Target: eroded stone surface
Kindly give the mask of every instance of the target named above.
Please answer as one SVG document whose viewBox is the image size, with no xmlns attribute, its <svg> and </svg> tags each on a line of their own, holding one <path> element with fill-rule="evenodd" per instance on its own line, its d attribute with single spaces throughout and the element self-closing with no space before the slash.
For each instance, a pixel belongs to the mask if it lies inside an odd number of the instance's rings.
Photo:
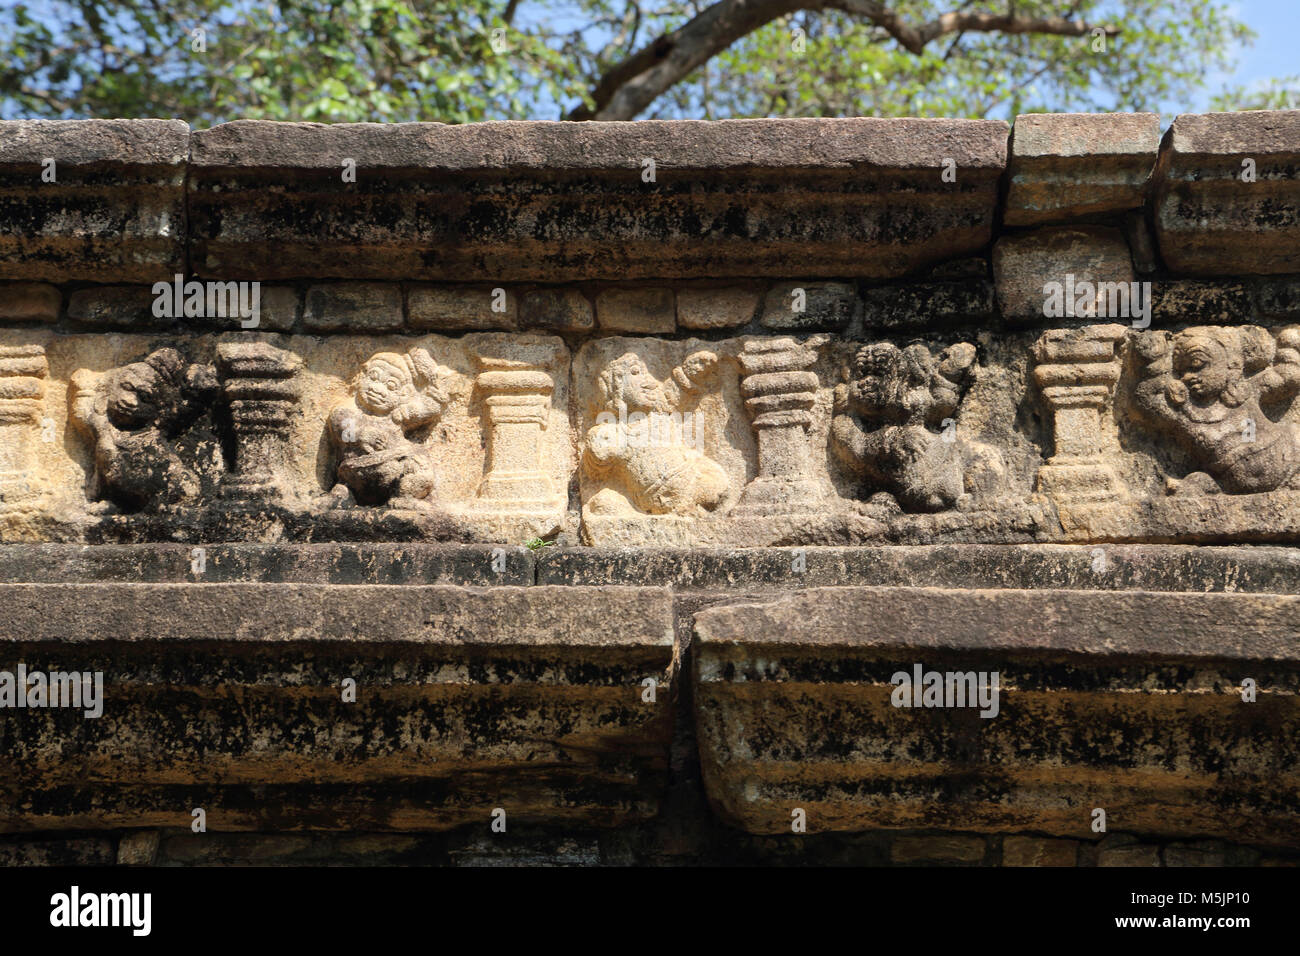
<svg viewBox="0 0 1300 956">
<path fill-rule="evenodd" d="M 378 830 L 428 830 L 489 821 L 493 808 L 505 807 L 512 821 L 560 820 L 600 826 L 647 818 L 656 812 L 666 766 L 675 649 L 668 592 L 650 588 L 497 588 L 336 586 L 300 584 L 4 585 L 2 669 L 102 671 L 104 716 L 93 720 L 66 709 L 24 710 L 19 720 L 6 720 L 0 804 L 0 830 L 189 826 L 191 807 L 204 807 L 212 831 L 270 827 L 353 829 L 361 818 Z M 78 741 L 78 761 L 62 756 L 69 733 Z M 347 699 L 345 679 L 355 682 L 355 698 Z"/>
<path fill-rule="evenodd" d="M 1165 137 L 1155 178 L 1154 218 L 1161 255 L 1169 268 L 1185 274 L 1223 276 L 1300 272 L 1300 110 L 1178 115 Z"/>
<path fill-rule="evenodd" d="M 493 123 L 458 126 L 233 122 L 193 134 L 190 173 L 191 263 L 197 272 L 233 278 L 393 278 L 405 280 L 489 281 L 812 275 L 893 277 L 944 258 L 975 253 L 990 240 L 999 179 L 1006 161 L 1007 125 L 992 121 L 854 118 L 623 123 Z M 342 170 L 353 159 L 356 182 L 343 182 Z M 955 181 L 942 175 L 951 163 L 962 172 Z"/>
<path fill-rule="evenodd" d="M 166 279 L 184 268 L 186 239 L 185 187 L 190 138 L 189 126 L 182 120 L 24 120 L 0 122 L 0 278 L 35 279 L 51 281 L 148 282 Z"/>
<path fill-rule="evenodd" d="M 1160 138 L 1158 113 L 1126 114 L 1029 114 L 1016 117 L 1010 146 L 1009 183 L 1004 220 L 1007 225 L 1024 226 L 1079 219 L 1141 207 L 1145 188 L 1156 161 Z"/>
<path fill-rule="evenodd" d="M 812 589 L 795 594 L 713 607 L 695 614 L 697 723 L 706 787 L 715 808 L 736 825 L 760 834 L 789 831 L 793 807 L 806 811 L 809 832 L 891 827 L 1039 833 L 1076 839 L 1090 838 L 1094 807 L 1105 807 L 1109 828 L 1177 836 L 1233 832 L 1248 842 L 1293 841 L 1296 826 L 1294 734 L 1300 673 L 1300 647 L 1294 639 L 1300 605 L 1296 596 L 1050 590 L 971 590 L 881 587 Z M 911 676 L 919 664 L 925 671 L 998 673 L 997 713 L 982 718 L 982 707 L 901 707 L 894 704 L 898 672 Z M 1257 699 L 1244 702 L 1240 674 L 1258 680 Z"/>
<path fill-rule="evenodd" d="M 1084 321 L 1093 321 L 1106 315 L 1108 293 L 1101 284 L 1114 288 L 1122 284 L 1126 292 L 1134 279 L 1133 267 L 1127 244 L 1121 232 L 1113 227 L 1045 227 L 1026 233 L 1001 237 L 993 248 L 993 261 L 997 298 L 1004 316 L 1012 319 L 1041 321 L 1052 318 L 1075 317 Z M 1053 301 L 1053 290 L 1047 288 L 1048 282 L 1056 285 L 1057 298 Z"/>
</svg>

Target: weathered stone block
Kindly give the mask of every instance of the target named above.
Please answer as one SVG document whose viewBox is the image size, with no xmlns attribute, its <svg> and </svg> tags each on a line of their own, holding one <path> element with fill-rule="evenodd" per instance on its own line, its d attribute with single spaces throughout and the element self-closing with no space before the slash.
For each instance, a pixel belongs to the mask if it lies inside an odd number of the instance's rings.
<svg viewBox="0 0 1300 956">
<path fill-rule="evenodd" d="M 891 849 L 891 861 L 898 864 L 938 863 L 947 864 L 973 864 L 982 862 L 986 851 L 986 841 L 982 836 L 935 835 L 931 836 L 901 836 L 894 840 Z"/>
<path fill-rule="evenodd" d="M 1299 785 L 1291 742 L 1299 725 L 1300 649 L 1292 637 L 1300 623 L 1300 599 L 1295 595 L 838 587 L 712 606 L 695 614 L 697 728 L 706 790 L 714 807 L 731 823 L 758 834 L 788 831 L 792 807 L 805 809 L 809 832 L 887 827 L 1023 833 L 1078 839 L 1091 837 L 1092 808 L 1103 807 L 1111 827 L 1183 838 L 1232 832 L 1243 842 L 1295 844 Z M 897 674 L 911 680 L 917 668 L 940 674 L 938 706 L 919 703 Z M 952 694 L 943 706 L 947 673 L 985 675 L 979 702 Z M 1251 674 L 1259 683 L 1255 700 L 1244 702 L 1237 675 Z"/>
<path fill-rule="evenodd" d="M 1008 126 L 994 121 L 853 118 L 622 123 L 497 123 L 456 126 L 231 122 L 194 134 L 190 170 L 191 265 L 197 273 L 245 278 L 380 278 L 494 282 L 795 275 L 895 277 L 934 261 L 975 253 L 990 241 L 999 180 L 1005 165 Z M 943 172 L 955 164 L 961 175 L 947 183 Z M 355 169 L 354 181 L 343 181 L 346 161 Z"/>
<path fill-rule="evenodd" d="M 1174 867 L 1217 867 L 1227 865 L 1227 848 L 1223 842 L 1210 840 L 1192 843 L 1171 843 L 1163 849 L 1163 861 L 1165 866 Z"/>
<path fill-rule="evenodd" d="M 873 288 L 865 291 L 863 323 L 866 330 L 907 331 L 931 330 L 960 325 L 990 326 L 997 316 L 993 284 L 983 279 L 955 282 L 937 282 Z"/>
<path fill-rule="evenodd" d="M 453 584 L 479 587 L 524 586 L 534 583 L 534 554 L 525 548 L 469 544 L 349 542 L 345 543 L 247 544 L 203 544 L 200 556 L 190 544 L 155 543 L 138 545 L 100 544 L 93 547 L 65 544 L 19 544 L 0 547 L 0 583 L 38 583 L 63 580 L 86 583 L 138 582 L 143 583 L 240 583 L 377 584 Z M 1242 578 L 1251 580 L 1249 572 L 1243 569 Z"/>
<path fill-rule="evenodd" d="M 184 270 L 186 234 L 185 186 L 190 134 L 188 125 L 182 120 L 25 120 L 0 122 L 0 278 L 56 281 L 153 282 Z"/>
<path fill-rule="evenodd" d="M 302 309 L 302 298 L 298 289 L 292 286 L 261 286 L 260 291 L 259 320 L 257 328 L 271 332 L 290 332 L 295 328 L 301 317 Z M 228 329 L 232 323 L 227 322 Z"/>
<path fill-rule="evenodd" d="M 407 310 L 409 327 L 416 330 L 511 330 L 517 327 L 519 311 L 518 294 L 515 290 L 488 286 L 453 286 L 420 284 L 407 286 Z"/>
<path fill-rule="evenodd" d="M 511 822 L 615 825 L 654 816 L 665 781 L 675 647 L 669 593 L 648 587 L 604 589 L 276 584 L 46 584 L 0 585 L 0 670 L 101 672 L 101 718 L 85 718 L 81 709 L 39 708 L 7 712 L 0 778 L 0 830 L 189 827 L 192 807 L 203 807 L 209 830 L 357 828 L 414 831 L 489 824 L 493 808 L 504 807 Z M 68 739 L 78 740 L 78 760 L 65 759 Z"/>
<path fill-rule="evenodd" d="M 1112 834 L 1103 839 L 1096 849 L 1096 865 L 1100 867 L 1160 867 L 1160 847 L 1155 844 L 1141 842 L 1130 834 Z"/>
<path fill-rule="evenodd" d="M 1017 116 L 1012 131 L 1009 164 L 1009 187 L 1003 219 L 1010 226 L 1037 225 L 1121 212 L 1142 206 L 1145 188 L 1156 161 L 1160 144 L 1159 115 L 1154 113 L 1123 114 L 1029 114 Z"/>
<path fill-rule="evenodd" d="M 595 326 L 594 313 L 590 301 L 576 289 L 542 289 L 525 293 L 520 309 L 521 324 L 525 327 L 554 332 L 579 332 L 592 330 Z"/>
<path fill-rule="evenodd" d="M 334 283 L 326 285 L 316 285 L 309 287 L 306 293 L 303 317 L 304 328 L 311 332 L 344 332 L 358 334 L 398 331 L 403 327 L 403 301 L 400 285 L 387 283 Z"/>
<path fill-rule="evenodd" d="M 1077 864 L 1078 846 L 1077 841 L 1017 836 L 1008 836 L 1003 839 L 1002 848 L 1003 856 L 1001 865 L 1015 867 L 1072 867 Z"/>
<path fill-rule="evenodd" d="M 108 866 L 115 861 L 113 841 L 108 837 L 80 836 L 65 837 L 55 836 L 18 836 L 0 837 L 0 866 L 11 867 L 56 866 Z"/>
<path fill-rule="evenodd" d="M 1250 321 L 1254 313 L 1254 306 L 1248 288 L 1241 282 L 1210 282 L 1191 280 L 1168 280 L 1152 282 L 1152 324 L 1161 327 L 1171 327 L 1181 323 L 1197 323 L 1235 325 Z"/>
<path fill-rule="evenodd" d="M 1300 278 L 1285 278 L 1256 280 L 1256 299 L 1260 314 L 1268 318 L 1295 321 L 1300 317 Z"/>
<path fill-rule="evenodd" d="M 1168 268 L 1180 274 L 1230 276 L 1300 272 L 1300 111 L 1248 111 L 1233 113 L 1185 114 L 1177 117 L 1166 134 L 1154 180 L 1154 217 L 1160 252 Z"/>
<path fill-rule="evenodd" d="M 109 286 L 80 290 L 70 296 L 68 307 L 68 318 L 73 322 L 95 327 L 131 331 L 140 331 L 172 324 L 173 320 L 156 318 L 152 311 L 155 297 L 150 288 L 134 286 Z"/>
<path fill-rule="evenodd" d="M 139 866 L 150 866 L 155 864 L 160 849 L 161 833 L 157 830 L 141 830 L 125 834 L 119 841 L 117 859 L 118 865 Z"/>
<path fill-rule="evenodd" d="M 749 325 L 755 318 L 762 295 L 762 289 L 755 287 L 733 286 L 719 288 L 701 287 L 682 287 L 677 289 L 677 322 L 681 328 L 691 330 L 706 330 L 736 328 Z"/>
<path fill-rule="evenodd" d="M 16 283 L 0 283 L 0 322 L 39 322 L 49 324 L 57 323 L 62 303 L 61 294 L 56 287 L 42 283 Z"/>
<path fill-rule="evenodd" d="M 855 287 L 844 283 L 793 283 L 775 284 L 766 293 L 760 321 L 765 328 L 781 331 L 839 331 L 844 329 L 852 319 L 857 306 Z"/>
<path fill-rule="evenodd" d="M 592 586 L 616 584 L 633 578 L 646 585 L 669 586 L 684 592 L 729 592 L 739 588 L 792 590 L 856 585 L 1014 589 L 1126 590 L 1212 592 L 1300 592 L 1300 565 L 1293 548 L 1264 546 L 1240 547 L 1110 544 L 1100 549 L 1076 545 L 964 545 L 919 546 L 715 548 L 547 548 L 537 554 L 537 583 Z M 73 550 L 71 546 L 39 546 L 36 554 L 20 548 L 9 563 L 0 563 L 0 580 L 41 580 L 48 568 L 73 558 L 58 549 L 43 557 L 44 548 Z"/>
<path fill-rule="evenodd" d="M 635 288 L 631 289 L 604 289 L 596 296 L 595 313 L 602 330 L 630 333 L 663 334 L 671 335 L 676 329 L 674 294 L 670 288 Z"/>
<path fill-rule="evenodd" d="M 1106 316 L 1106 294 L 1095 288 L 1099 283 L 1131 283 L 1134 279 L 1133 266 L 1123 234 L 1118 230 L 1105 227 L 1047 227 L 1027 233 L 1004 236 L 994 245 L 993 260 L 997 299 L 1004 317 L 1017 320 L 1058 321 L 1063 317 L 1098 321 L 1125 316 Z M 1055 315 L 1051 315 L 1054 290 L 1060 304 Z M 1090 283 L 1095 289 L 1090 294 L 1080 283 Z"/>
</svg>

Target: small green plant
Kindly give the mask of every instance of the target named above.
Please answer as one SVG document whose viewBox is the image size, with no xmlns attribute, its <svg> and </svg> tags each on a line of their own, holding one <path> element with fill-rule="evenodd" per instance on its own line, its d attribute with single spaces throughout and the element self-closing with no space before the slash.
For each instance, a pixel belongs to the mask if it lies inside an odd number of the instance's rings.
<svg viewBox="0 0 1300 956">
<path fill-rule="evenodd" d="M 524 547 L 531 551 L 537 551 L 543 548 L 554 544 L 555 542 L 542 539 L 537 536 L 526 541 Z"/>
</svg>

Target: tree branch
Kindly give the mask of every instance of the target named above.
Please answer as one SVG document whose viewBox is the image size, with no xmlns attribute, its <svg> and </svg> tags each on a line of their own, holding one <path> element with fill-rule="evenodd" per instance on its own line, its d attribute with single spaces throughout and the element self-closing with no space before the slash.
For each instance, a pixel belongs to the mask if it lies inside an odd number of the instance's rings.
<svg viewBox="0 0 1300 956">
<path fill-rule="evenodd" d="M 862 18 L 880 28 L 911 53 L 920 55 L 928 44 L 944 35 L 966 32 L 1084 36 L 1099 28 L 1111 37 L 1121 32 L 1118 27 L 1094 25 L 1078 19 L 953 11 L 921 24 L 913 25 L 877 0 L 719 0 L 678 28 L 659 37 L 604 73 L 591 91 L 592 105 L 575 108 L 567 117 L 572 120 L 631 120 L 645 110 L 653 101 L 733 43 L 774 20 L 801 10 L 815 12 L 832 8 Z"/>
</svg>

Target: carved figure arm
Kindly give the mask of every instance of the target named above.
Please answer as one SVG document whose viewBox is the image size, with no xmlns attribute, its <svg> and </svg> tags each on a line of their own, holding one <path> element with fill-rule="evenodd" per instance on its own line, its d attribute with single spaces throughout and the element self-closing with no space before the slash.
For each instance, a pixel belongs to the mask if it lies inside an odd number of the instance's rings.
<svg viewBox="0 0 1300 956">
<path fill-rule="evenodd" d="M 346 402 L 332 409 L 327 418 L 327 431 L 331 444 L 335 450 L 341 453 L 346 446 L 356 442 L 359 425 L 360 413 L 350 402 Z"/>
<path fill-rule="evenodd" d="M 1300 393 L 1300 327 L 1283 330 L 1278 339 L 1278 348 L 1272 365 L 1252 377 L 1252 384 L 1257 387 L 1259 396 L 1265 403 L 1282 401 L 1293 398 Z"/>
<path fill-rule="evenodd" d="M 691 354 L 678 366 L 673 369 L 670 377 L 665 386 L 675 406 L 680 406 L 683 397 L 697 395 L 705 381 L 718 367 L 719 361 L 717 354 L 706 350 L 701 350 Z"/>
<path fill-rule="evenodd" d="M 940 355 L 931 375 L 930 390 L 932 403 L 927 413 L 927 424 L 936 427 L 941 426 L 943 420 L 955 416 L 972 378 L 976 354 L 974 344 L 962 342 L 950 346 Z"/>
<path fill-rule="evenodd" d="M 106 410 L 99 390 L 100 376 L 88 369 L 79 369 L 71 377 L 72 395 L 69 407 L 70 416 L 74 425 L 93 439 L 97 439 L 98 434 L 106 423 Z"/>
<path fill-rule="evenodd" d="M 860 479 L 866 477 L 869 472 L 868 459 L 871 453 L 870 432 L 858 417 L 851 414 L 835 414 L 831 423 L 829 444 L 832 454 L 848 474 Z"/>
<path fill-rule="evenodd" d="M 1139 379 L 1134 391 L 1135 402 L 1139 413 L 1158 422 L 1167 423 L 1180 419 L 1179 407 L 1188 400 L 1187 386 L 1172 376 L 1172 346 L 1165 332 L 1139 334 L 1134 341 L 1134 349 L 1140 365 Z"/>
</svg>

